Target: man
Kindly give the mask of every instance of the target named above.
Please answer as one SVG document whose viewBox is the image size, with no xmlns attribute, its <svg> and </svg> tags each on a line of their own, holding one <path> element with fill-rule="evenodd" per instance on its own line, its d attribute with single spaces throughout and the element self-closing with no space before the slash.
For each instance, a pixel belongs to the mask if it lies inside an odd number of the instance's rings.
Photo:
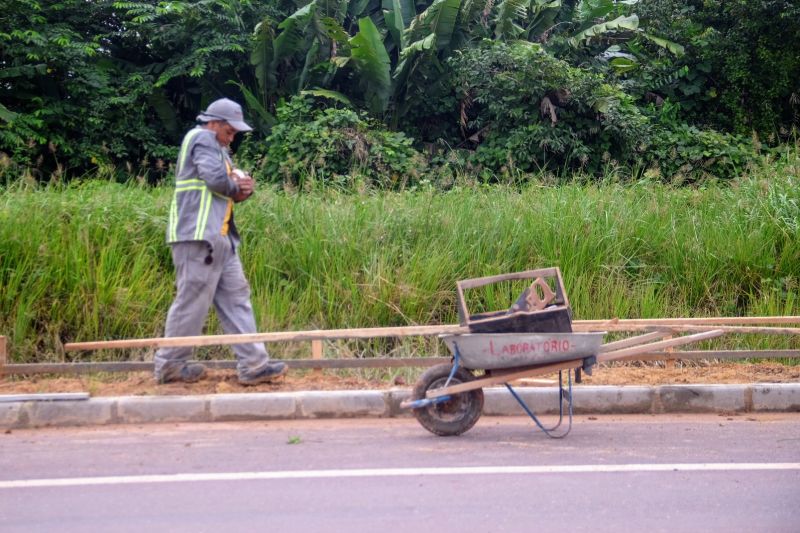
<svg viewBox="0 0 800 533">
<path fill-rule="evenodd" d="M 241 106 L 232 100 L 222 98 L 213 102 L 197 118 L 199 125 L 186 134 L 179 152 L 176 168 L 176 187 L 170 210 L 167 237 L 176 271 L 177 293 L 167 316 L 165 336 L 199 336 L 213 302 L 225 334 L 256 333 L 256 326 L 250 298 L 250 288 L 244 274 L 237 250 L 239 236 L 234 222 L 233 203 L 246 200 L 254 191 L 254 179 L 234 167 L 227 149 L 237 133 L 253 130 L 244 122 Z M 269 381 L 285 373 L 288 369 L 284 363 L 271 363 L 263 343 L 235 344 L 238 380 L 241 384 L 252 385 Z M 155 378 L 161 383 L 198 381 L 206 375 L 205 366 L 188 362 L 192 354 L 191 347 L 160 348 L 155 356 Z"/>
</svg>

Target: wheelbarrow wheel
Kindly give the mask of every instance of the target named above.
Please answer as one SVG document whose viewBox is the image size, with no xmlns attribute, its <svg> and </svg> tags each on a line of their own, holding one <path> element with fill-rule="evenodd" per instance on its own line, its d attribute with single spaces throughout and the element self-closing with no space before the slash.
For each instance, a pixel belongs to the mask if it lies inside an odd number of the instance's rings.
<svg viewBox="0 0 800 533">
<path fill-rule="evenodd" d="M 474 426 L 481 414 L 484 402 L 483 390 L 479 388 L 472 390 L 452 395 L 449 400 L 419 408 L 413 410 L 414 415 L 422 426 L 429 431 L 440 436 L 453 436 L 462 434 Z M 417 382 L 412 392 L 412 400 L 425 399 L 427 390 L 443 388 L 452 370 L 452 364 L 442 364 L 430 368 L 424 372 Z M 459 368 L 448 385 L 455 385 L 471 381 L 476 378 L 465 368 Z"/>
</svg>

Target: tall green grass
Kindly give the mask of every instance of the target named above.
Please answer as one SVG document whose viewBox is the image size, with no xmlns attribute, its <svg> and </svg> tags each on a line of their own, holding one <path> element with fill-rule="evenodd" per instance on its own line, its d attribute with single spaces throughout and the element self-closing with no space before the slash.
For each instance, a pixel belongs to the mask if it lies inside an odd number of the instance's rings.
<svg viewBox="0 0 800 533">
<path fill-rule="evenodd" d="M 559 265 L 576 319 L 772 315 L 800 313 L 800 154 L 791 147 L 782 156 L 766 161 L 733 183 L 679 188 L 653 182 L 620 183 L 612 178 L 588 184 L 579 180 L 553 187 L 536 180 L 522 186 L 457 186 L 445 192 L 425 188 L 400 192 L 344 192 L 330 189 L 297 194 L 264 188 L 237 209 L 235 216 L 243 237 L 242 259 L 253 290 L 253 302 L 261 331 L 456 323 L 455 282 L 460 279 Z M 89 181 L 39 190 L 19 183 L 0 190 L 0 333 L 10 337 L 13 360 L 20 362 L 62 360 L 61 342 L 160 336 L 173 292 L 174 275 L 163 233 L 172 189 Z M 336 344 L 337 349 L 360 356 L 377 352 L 416 353 L 441 350 L 435 341 L 410 340 Z M 798 347 L 798 340 L 728 336 L 727 347 Z M 147 350 L 138 353 L 92 354 L 84 357 L 147 357 Z M 489 295 L 483 305 L 497 310 L 501 302 Z M 218 322 L 212 317 L 207 331 L 219 332 Z M 298 348 L 280 347 L 290 355 Z"/>
</svg>

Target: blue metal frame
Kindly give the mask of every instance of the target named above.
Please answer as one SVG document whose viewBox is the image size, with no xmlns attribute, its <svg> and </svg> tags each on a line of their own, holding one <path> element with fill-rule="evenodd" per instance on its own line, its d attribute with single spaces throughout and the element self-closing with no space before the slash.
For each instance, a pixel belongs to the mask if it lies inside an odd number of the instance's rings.
<svg viewBox="0 0 800 533">
<path fill-rule="evenodd" d="M 521 397 L 516 392 L 510 384 L 505 383 L 505 385 L 517 401 L 540 429 L 549 437 L 557 439 L 563 438 L 571 431 L 573 416 L 572 377 L 572 369 L 568 369 L 568 390 L 564 389 L 562 375 L 563 371 L 559 371 L 559 418 L 557 423 L 553 426 L 548 428 L 543 425 L 538 418 Z M 568 408 L 568 425 L 565 431 L 558 434 L 553 432 L 561 426 L 563 419 L 565 401 L 567 402 Z"/>
<path fill-rule="evenodd" d="M 414 409 L 427 407 L 435 404 L 447 402 L 452 399 L 452 395 L 446 395 L 435 398 L 425 398 L 412 401 L 404 402 L 403 407 Z M 455 351 L 453 368 L 452 368 L 446 381 L 442 388 L 446 388 L 449 384 L 460 366 L 460 361 L 461 357 L 456 343 L 454 343 Z"/>
</svg>

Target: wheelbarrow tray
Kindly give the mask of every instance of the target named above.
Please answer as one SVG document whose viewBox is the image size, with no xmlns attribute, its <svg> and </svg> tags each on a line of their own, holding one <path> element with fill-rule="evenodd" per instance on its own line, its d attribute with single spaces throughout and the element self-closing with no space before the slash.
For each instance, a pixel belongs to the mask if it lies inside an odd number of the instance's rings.
<svg viewBox="0 0 800 533">
<path fill-rule="evenodd" d="M 455 355 L 457 347 L 461 365 L 469 369 L 499 369 L 521 367 L 579 359 L 599 354 L 605 332 L 597 333 L 521 333 L 461 334 L 445 335 L 441 337 L 451 352 Z"/>
</svg>

